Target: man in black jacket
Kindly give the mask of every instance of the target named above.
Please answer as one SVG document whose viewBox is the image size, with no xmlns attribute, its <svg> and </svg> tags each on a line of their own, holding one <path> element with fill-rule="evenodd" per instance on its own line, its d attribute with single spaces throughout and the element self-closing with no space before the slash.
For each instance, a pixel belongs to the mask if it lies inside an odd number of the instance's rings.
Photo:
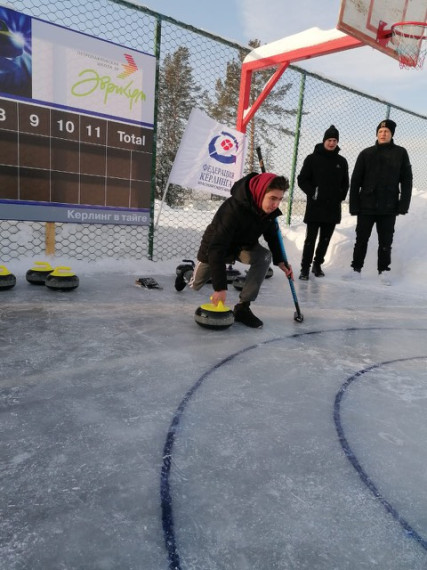
<svg viewBox="0 0 427 570">
<path fill-rule="evenodd" d="M 325 275 L 321 267 L 336 225 L 341 222 L 341 202 L 346 198 L 349 185 L 348 161 L 338 154 L 340 150 L 338 145 L 339 133 L 335 126 L 331 125 L 324 133 L 323 142 L 316 145 L 313 153 L 305 158 L 301 171 L 298 177 L 298 185 L 307 196 L 307 200 L 304 221 L 307 225 L 304 245 L 302 254 L 300 280 L 308 280 L 310 267 L 314 256 L 312 271 L 317 278 Z M 319 235 L 319 240 L 315 251 L 316 241 Z"/>
<path fill-rule="evenodd" d="M 231 197 L 222 203 L 203 235 L 197 258 L 197 262 L 189 286 L 197 291 L 211 278 L 214 291 L 210 300 L 216 305 L 220 301 L 225 304 L 227 292 L 227 282 L 226 265 L 237 260 L 250 266 L 239 297 L 240 301 L 234 308 L 235 320 L 253 328 L 260 328 L 264 324 L 250 311 L 250 303 L 256 299 L 271 261 L 286 273 L 287 277 L 293 278 L 291 267 L 285 265 L 275 219 L 282 214 L 278 207 L 289 185 L 287 178 L 270 173 L 251 173 L 235 183 L 231 190 Z M 266 240 L 269 250 L 259 244 L 261 235 Z"/>
<path fill-rule="evenodd" d="M 377 268 L 381 282 L 386 285 L 390 285 L 391 281 L 386 273 L 390 271 L 391 253 L 396 217 L 408 213 L 412 192 L 412 170 L 408 154 L 405 148 L 395 144 L 393 138 L 397 123 L 387 118 L 379 124 L 376 131 L 377 137 L 376 144 L 363 150 L 358 156 L 352 176 L 350 188 L 350 213 L 357 216 L 356 237 L 351 265 L 353 269 L 346 278 L 360 278 L 367 250 L 369 239 L 374 225 L 377 227 L 378 241 Z"/>
</svg>

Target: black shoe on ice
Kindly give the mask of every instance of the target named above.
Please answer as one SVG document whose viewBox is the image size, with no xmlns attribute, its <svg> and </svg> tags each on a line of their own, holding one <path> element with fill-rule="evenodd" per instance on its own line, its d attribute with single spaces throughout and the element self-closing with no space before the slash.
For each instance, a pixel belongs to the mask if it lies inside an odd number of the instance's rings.
<svg viewBox="0 0 427 570">
<path fill-rule="evenodd" d="M 263 322 L 253 314 L 249 307 L 249 303 L 238 303 L 234 308 L 234 317 L 236 322 L 239 322 L 251 328 L 260 328 L 263 326 Z"/>
<path fill-rule="evenodd" d="M 324 277 L 325 275 L 325 274 L 322 269 L 320 264 L 318 263 L 313 263 L 312 269 L 312 273 L 317 277 Z"/>
<path fill-rule="evenodd" d="M 183 290 L 189 282 L 192 276 L 194 269 L 195 265 L 192 260 L 184 260 L 183 259 L 184 263 L 179 265 L 176 269 L 175 289 L 179 292 Z"/>
</svg>

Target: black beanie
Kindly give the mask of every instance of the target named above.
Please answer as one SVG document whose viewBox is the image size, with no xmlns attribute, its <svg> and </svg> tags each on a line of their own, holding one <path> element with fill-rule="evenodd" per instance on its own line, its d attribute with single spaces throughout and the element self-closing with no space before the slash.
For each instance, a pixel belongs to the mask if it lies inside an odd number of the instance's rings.
<svg viewBox="0 0 427 570">
<path fill-rule="evenodd" d="M 331 125 L 325 132 L 323 139 L 323 142 L 327 140 L 328 139 L 333 138 L 337 140 L 338 142 L 339 138 L 339 132 L 334 125 Z"/>
<path fill-rule="evenodd" d="M 396 125 L 397 124 L 393 121 L 389 119 L 388 119 L 381 121 L 381 123 L 377 126 L 376 133 L 377 135 L 380 128 L 386 128 L 390 130 L 392 134 L 392 136 L 394 136 Z"/>
</svg>

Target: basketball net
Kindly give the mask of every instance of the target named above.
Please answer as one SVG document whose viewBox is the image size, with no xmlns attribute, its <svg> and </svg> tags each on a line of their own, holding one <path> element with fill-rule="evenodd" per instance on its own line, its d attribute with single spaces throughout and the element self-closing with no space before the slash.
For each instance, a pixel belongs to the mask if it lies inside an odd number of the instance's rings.
<svg viewBox="0 0 427 570">
<path fill-rule="evenodd" d="M 422 69 L 427 51 L 427 47 L 423 47 L 423 40 L 427 39 L 426 32 L 427 23 L 423 22 L 400 22 L 391 26 L 392 36 L 392 40 L 399 60 L 400 69 L 414 69 L 418 70 Z"/>
</svg>

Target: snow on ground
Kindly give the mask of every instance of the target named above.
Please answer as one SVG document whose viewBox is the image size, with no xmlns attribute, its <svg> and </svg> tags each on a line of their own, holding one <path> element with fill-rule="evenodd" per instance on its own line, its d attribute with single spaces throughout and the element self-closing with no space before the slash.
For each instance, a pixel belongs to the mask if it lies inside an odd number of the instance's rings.
<svg viewBox="0 0 427 570">
<path fill-rule="evenodd" d="M 414 191 L 409 214 L 397 218 L 392 257 L 392 272 L 394 285 L 409 292 L 424 294 L 424 285 L 427 280 L 427 257 L 424 251 L 427 240 L 427 191 Z M 121 260 L 101 259 L 96 262 L 89 262 L 64 258 L 54 257 L 48 260 L 52 266 L 63 265 L 72 265 L 72 270 L 78 274 L 119 273 L 157 275 L 174 275 L 177 264 L 181 263 L 182 258 L 153 262 L 149 260 L 141 260 L 125 259 Z M 324 267 L 332 272 L 333 276 L 339 276 L 349 271 L 354 243 L 356 218 L 344 213 L 342 222 L 338 225 L 331 241 Z M 301 223 L 283 230 L 287 255 L 297 274 L 299 267 L 305 235 L 305 224 Z M 370 281 L 375 281 L 377 240 L 374 228 L 370 242 L 363 275 Z M 7 264 L 8 269 L 17 275 L 24 275 L 34 262 L 34 258 L 16 260 Z M 185 229 L 185 212 L 179 212 L 179 226 Z M 214 213 L 208 212 L 206 218 L 208 223 Z M 193 251 L 194 258 L 198 251 Z M 190 220 L 195 221 L 192 214 Z"/>
</svg>

